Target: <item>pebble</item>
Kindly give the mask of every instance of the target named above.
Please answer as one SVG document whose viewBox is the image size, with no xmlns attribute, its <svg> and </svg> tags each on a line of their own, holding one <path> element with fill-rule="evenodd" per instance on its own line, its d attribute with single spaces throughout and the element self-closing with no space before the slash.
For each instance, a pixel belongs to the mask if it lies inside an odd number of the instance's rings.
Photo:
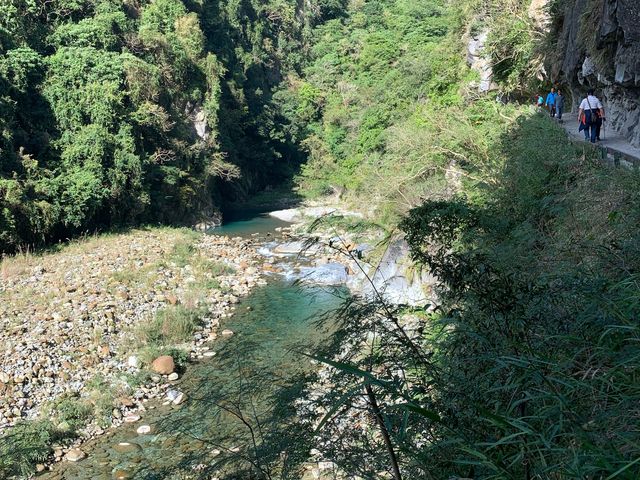
<svg viewBox="0 0 640 480">
<path fill-rule="evenodd" d="M 142 449 L 142 448 L 139 444 L 135 443 L 125 442 L 121 442 L 112 447 L 117 452 L 122 454 L 135 452 L 143 450 Z"/>
<path fill-rule="evenodd" d="M 145 435 L 151 433 L 152 429 L 152 427 L 148 425 L 141 425 L 141 426 L 137 428 L 136 432 L 140 435 Z"/>
<path fill-rule="evenodd" d="M 180 392 L 177 397 L 173 400 L 173 404 L 175 405 L 179 405 L 186 401 L 186 394 Z"/>
<path fill-rule="evenodd" d="M 69 450 L 65 456 L 65 460 L 72 462 L 77 462 L 85 458 L 86 454 L 81 450 L 76 448 Z"/>
<path fill-rule="evenodd" d="M 140 366 L 140 361 L 138 357 L 134 355 L 130 356 L 129 356 L 127 360 L 127 365 L 133 368 L 139 368 Z"/>
<path fill-rule="evenodd" d="M 135 374 L 143 363 L 133 352 L 122 351 L 122 342 L 136 325 L 148 319 L 159 309 L 179 304 L 188 284 L 201 280 L 202 274 L 195 265 L 180 266 L 166 259 L 175 242 L 175 232 L 169 231 L 138 232 L 91 241 L 89 246 L 72 246 L 54 254 L 37 257 L 40 264 L 3 279 L 0 290 L 12 300 L 0 303 L 0 320 L 11 318 L 19 327 L 0 329 L 0 389 L 7 388 L 4 403 L 0 405 L 0 426 L 13 425 L 19 418 L 36 416 L 42 405 L 69 391 L 82 394 L 89 379 L 99 375 L 114 387 L 124 385 L 120 379 L 124 373 Z M 197 333 L 195 353 L 202 359 L 217 355 L 201 345 L 215 338 L 220 319 L 233 317 L 236 305 L 254 286 L 266 283 L 260 276 L 262 270 L 249 265 L 262 265 L 252 240 L 204 235 L 193 253 L 237 265 L 244 261 L 248 268 L 219 278 L 221 289 L 212 291 L 205 301 L 210 313 L 204 328 Z M 170 372 L 164 370 L 151 377 L 152 384 L 127 393 L 134 401 L 112 411 L 116 426 L 123 420 L 128 423 L 140 420 L 140 416 L 130 412 L 152 398 L 162 398 L 170 386 L 163 382 L 162 374 L 170 381 L 179 380 L 174 364 Z M 136 443 L 123 442 L 112 447 L 117 451 L 138 451 L 142 448 Z M 187 400 L 187 394 L 177 391 L 168 402 L 178 406 Z M 86 439 L 105 433 L 94 425 L 83 431 Z M 57 459 L 74 457 L 73 451 L 81 451 L 55 449 Z M 141 268 L 149 269 L 144 282 L 131 281 Z M 108 473 L 115 478 L 133 478 L 127 469 Z M 136 431 L 141 435 L 151 432 L 150 425 L 140 425 Z M 226 329 L 220 333 L 225 336 L 235 335 L 232 330 Z M 41 353 L 44 348 L 48 354 L 44 359 Z"/>
<path fill-rule="evenodd" d="M 128 480 L 133 478 L 131 473 L 125 470 L 122 470 L 118 469 L 113 472 L 113 479 L 116 480 Z"/>
</svg>

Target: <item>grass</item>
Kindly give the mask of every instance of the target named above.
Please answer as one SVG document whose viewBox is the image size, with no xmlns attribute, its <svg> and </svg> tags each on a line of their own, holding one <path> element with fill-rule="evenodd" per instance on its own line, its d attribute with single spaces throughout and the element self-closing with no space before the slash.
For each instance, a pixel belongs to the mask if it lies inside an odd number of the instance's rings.
<svg viewBox="0 0 640 480">
<path fill-rule="evenodd" d="M 196 330 L 201 324 L 201 317 L 204 311 L 196 309 L 191 309 L 181 305 L 176 305 L 158 311 L 150 321 L 138 327 L 138 338 L 143 345 L 159 347 L 183 343 L 190 340 Z"/>
<path fill-rule="evenodd" d="M 0 478 L 8 478 L 15 476 L 26 477 L 32 475 L 35 464 L 44 462 L 52 452 L 52 445 L 57 442 L 76 437 L 78 429 L 84 426 L 94 414 L 94 406 L 86 399 L 81 399 L 78 395 L 67 394 L 46 405 L 43 409 L 43 415 L 46 419 L 20 421 L 0 438 Z"/>
</svg>

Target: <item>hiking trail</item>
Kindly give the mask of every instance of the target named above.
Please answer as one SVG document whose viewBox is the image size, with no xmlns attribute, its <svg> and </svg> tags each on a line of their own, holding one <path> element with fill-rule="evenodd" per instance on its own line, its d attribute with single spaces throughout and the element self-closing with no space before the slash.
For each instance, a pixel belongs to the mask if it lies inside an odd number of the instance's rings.
<svg viewBox="0 0 640 480">
<path fill-rule="evenodd" d="M 595 144 L 596 147 L 606 149 L 608 157 L 614 160 L 618 158 L 623 162 L 629 163 L 634 166 L 640 166 L 640 148 L 633 147 L 625 138 L 616 132 L 608 124 L 603 127 L 602 141 Z M 573 140 L 585 142 L 583 132 L 578 131 L 579 125 L 574 113 L 570 112 L 565 114 L 561 124 Z M 606 128 L 606 133 L 603 129 Z"/>
</svg>

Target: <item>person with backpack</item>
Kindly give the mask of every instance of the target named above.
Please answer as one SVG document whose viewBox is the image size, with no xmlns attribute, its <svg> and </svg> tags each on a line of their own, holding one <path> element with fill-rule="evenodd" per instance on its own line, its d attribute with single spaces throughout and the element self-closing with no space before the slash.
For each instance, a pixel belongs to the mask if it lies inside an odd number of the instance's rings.
<svg viewBox="0 0 640 480">
<path fill-rule="evenodd" d="M 599 140 L 600 127 L 605 119 L 605 113 L 603 105 L 595 95 L 593 90 L 589 90 L 587 95 L 582 101 L 579 107 L 578 120 L 580 124 L 579 127 L 579 131 L 584 131 L 585 141 L 591 141 L 592 144 Z"/>
<path fill-rule="evenodd" d="M 550 92 L 549 93 L 546 98 L 545 105 L 548 107 L 549 111 L 551 117 L 554 117 L 556 113 L 556 101 L 557 95 L 555 92 L 555 88 L 552 87 Z"/>
<path fill-rule="evenodd" d="M 556 111 L 557 113 L 557 117 L 560 122 L 562 121 L 562 116 L 564 108 L 564 98 L 565 98 L 561 91 L 562 90 L 558 90 L 555 102 Z"/>
</svg>

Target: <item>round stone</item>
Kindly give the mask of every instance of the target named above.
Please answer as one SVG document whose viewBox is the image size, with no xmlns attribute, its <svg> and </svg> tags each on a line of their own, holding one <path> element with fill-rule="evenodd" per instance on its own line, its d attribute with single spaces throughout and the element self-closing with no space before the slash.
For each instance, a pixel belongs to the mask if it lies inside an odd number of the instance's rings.
<svg viewBox="0 0 640 480">
<path fill-rule="evenodd" d="M 151 433 L 152 429 L 152 427 L 148 425 L 142 425 L 138 427 L 136 431 L 139 435 L 143 435 Z"/>
<path fill-rule="evenodd" d="M 118 469 L 113 472 L 113 479 L 116 480 L 125 480 L 132 479 L 133 477 L 131 473 L 125 470 Z"/>
<path fill-rule="evenodd" d="M 76 448 L 69 450 L 65 456 L 65 460 L 72 462 L 77 462 L 85 458 L 86 454 L 81 450 Z"/>
<path fill-rule="evenodd" d="M 174 372 L 175 368 L 175 364 L 173 358 L 167 355 L 156 358 L 152 363 L 152 370 L 156 373 L 163 375 L 169 375 Z"/>
<path fill-rule="evenodd" d="M 122 454 L 136 452 L 137 452 L 143 449 L 142 448 L 139 444 L 126 442 L 121 442 L 116 445 L 113 448 L 115 451 Z"/>
</svg>

